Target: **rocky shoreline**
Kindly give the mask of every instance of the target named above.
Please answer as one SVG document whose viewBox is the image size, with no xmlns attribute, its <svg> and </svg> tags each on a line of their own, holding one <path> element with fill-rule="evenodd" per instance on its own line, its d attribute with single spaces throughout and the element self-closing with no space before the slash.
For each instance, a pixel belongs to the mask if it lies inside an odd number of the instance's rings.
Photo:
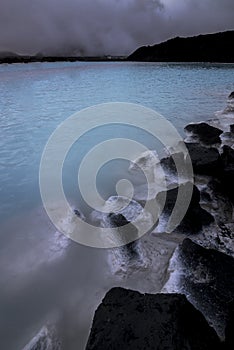
<svg viewBox="0 0 234 350">
<path fill-rule="evenodd" d="M 215 119 L 200 123 L 192 123 L 185 127 L 187 137 L 185 141 L 192 161 L 195 177 L 193 194 L 190 206 L 185 217 L 177 230 L 179 234 L 187 235 L 175 250 L 170 261 L 168 272 L 169 277 L 160 294 L 142 294 L 128 289 L 114 288 L 107 293 L 95 314 L 86 350 L 126 349 L 233 349 L 234 341 L 232 332 L 233 328 L 234 282 L 234 247 L 233 234 L 234 222 L 233 218 L 234 188 L 232 182 L 234 178 L 234 135 L 233 130 L 234 116 L 233 112 L 234 92 L 229 96 L 227 109 Z M 169 215 L 175 202 L 177 189 L 168 190 L 165 211 Z M 160 161 L 165 170 L 176 171 L 172 159 L 166 158 Z"/>
<path fill-rule="evenodd" d="M 234 348 L 233 328 L 234 324 L 234 218 L 233 214 L 234 194 L 234 187 L 232 182 L 234 178 L 234 92 L 229 95 L 227 108 L 212 119 L 205 122 L 188 124 L 185 128 L 186 136 L 185 142 L 192 162 L 194 173 L 194 184 L 178 183 L 176 179 L 176 169 L 173 157 L 168 156 L 160 160 L 160 165 L 165 172 L 174 179 L 166 193 L 166 200 L 162 215 L 163 219 L 153 231 L 135 242 L 122 247 L 111 250 L 110 261 L 112 272 L 120 276 L 120 281 L 124 276 L 130 280 L 131 289 L 127 288 L 120 282 L 119 286 L 108 291 L 95 313 L 87 345 L 85 350 L 128 349 L 153 349 L 158 350 L 173 349 L 202 350 L 209 349 L 230 350 Z M 189 186 L 193 185 L 193 195 L 185 217 L 173 233 L 165 233 L 163 225 L 167 220 L 175 204 L 179 186 Z M 95 218 L 103 228 L 107 225 L 121 229 L 132 220 L 135 211 L 139 211 L 144 202 L 144 195 L 136 193 L 128 212 L 112 210 L 104 218 L 95 213 Z M 45 342 L 45 336 L 48 332 L 44 331 L 24 349 L 31 350 L 44 350 L 63 349 L 58 340 Z M 154 173 L 156 165 L 150 162 L 150 154 L 145 154 L 143 164 L 149 163 Z M 111 210 L 114 202 L 124 200 L 112 196 L 107 202 Z M 180 160 L 181 154 L 176 154 L 176 160 Z M 164 265 L 157 263 L 160 259 L 164 260 Z M 136 228 L 132 225 L 132 231 L 135 235 Z M 163 190 L 156 195 L 163 196 Z M 146 288 L 145 281 L 150 281 Z M 152 197 L 156 194 L 152 190 Z"/>
</svg>

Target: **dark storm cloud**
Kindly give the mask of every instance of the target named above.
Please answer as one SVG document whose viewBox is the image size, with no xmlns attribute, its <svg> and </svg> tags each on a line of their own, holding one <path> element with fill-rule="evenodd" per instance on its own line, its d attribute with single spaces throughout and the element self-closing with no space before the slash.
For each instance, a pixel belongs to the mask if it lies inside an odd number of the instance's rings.
<svg viewBox="0 0 234 350">
<path fill-rule="evenodd" d="M 41 51 L 52 54 L 63 53 L 73 53 L 89 55 L 110 54 L 125 54 L 144 44 L 152 44 L 176 35 L 186 35 L 223 30 L 233 27 L 234 19 L 234 0 L 130 0 L 0 0 L 0 50 L 24 53 L 34 53 Z"/>
</svg>

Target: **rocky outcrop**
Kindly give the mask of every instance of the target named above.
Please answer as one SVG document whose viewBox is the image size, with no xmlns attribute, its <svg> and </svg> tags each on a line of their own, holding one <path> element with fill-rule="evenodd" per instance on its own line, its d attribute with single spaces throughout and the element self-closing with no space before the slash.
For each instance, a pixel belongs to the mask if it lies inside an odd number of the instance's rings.
<svg viewBox="0 0 234 350">
<path fill-rule="evenodd" d="M 213 145 L 220 144 L 221 142 L 220 136 L 223 132 L 223 131 L 204 122 L 200 122 L 202 123 L 193 123 L 189 124 L 185 127 L 185 131 L 192 139 L 202 143 L 206 145 Z"/>
<path fill-rule="evenodd" d="M 220 173 L 221 163 L 220 155 L 217 149 L 215 148 L 210 148 L 204 147 L 198 143 L 186 143 L 186 146 L 188 150 L 192 163 L 194 171 L 194 173 L 198 174 L 207 175 L 213 175 L 211 176 L 217 175 Z"/>
<path fill-rule="evenodd" d="M 108 292 L 95 313 L 93 323 L 86 350 L 104 350 L 108 349 L 117 350 L 122 349 L 135 350 L 152 349 L 156 350 L 175 349 L 193 350 L 218 349 L 220 344 L 219 340 L 213 329 L 208 325 L 203 315 L 190 304 L 186 299 L 184 295 L 168 294 L 141 294 L 138 292 L 121 288 L 113 288 Z"/>
<path fill-rule="evenodd" d="M 183 242 L 179 247 L 176 253 L 176 262 L 172 269 L 177 272 L 177 282 L 174 292 L 184 293 L 196 308 L 201 311 L 208 321 L 216 330 L 220 336 L 224 338 L 225 329 L 229 315 L 229 304 L 234 298 L 234 281 L 233 277 L 234 267 L 234 260 L 233 258 L 213 249 L 206 249 L 187 238 Z M 170 279 L 165 287 L 165 291 L 171 292 L 170 288 L 171 284 Z M 171 275 L 171 279 L 176 278 Z"/>
<path fill-rule="evenodd" d="M 203 225 L 208 225 L 214 221 L 213 217 L 205 210 L 200 206 L 200 193 L 196 186 L 193 186 L 193 191 L 189 207 L 183 219 L 177 228 L 177 231 L 185 233 L 192 234 L 199 232 L 202 228 Z M 164 207 L 163 214 L 169 217 L 175 205 L 177 197 L 178 192 L 178 188 L 179 187 L 166 191 L 166 201 Z M 165 193 L 161 192 L 156 198 L 159 203 L 161 203 Z M 186 192 L 186 187 L 193 185 L 188 183 L 179 185 L 185 187 L 185 194 Z M 180 210 L 180 207 L 177 209 Z"/>
<path fill-rule="evenodd" d="M 170 62 L 234 62 L 234 49 L 231 44 L 234 40 L 234 31 L 229 31 L 225 32 L 185 38 L 177 37 L 153 46 L 144 46 L 139 48 L 128 57 L 128 60 L 135 61 Z"/>
</svg>

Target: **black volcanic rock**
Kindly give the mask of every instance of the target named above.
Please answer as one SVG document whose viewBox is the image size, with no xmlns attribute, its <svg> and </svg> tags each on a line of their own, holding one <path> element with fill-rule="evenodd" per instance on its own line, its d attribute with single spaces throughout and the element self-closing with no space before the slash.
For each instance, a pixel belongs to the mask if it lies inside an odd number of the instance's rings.
<svg viewBox="0 0 234 350">
<path fill-rule="evenodd" d="M 213 326 L 214 326 L 221 336 L 223 336 L 225 331 L 225 326 L 229 318 L 229 302 L 234 299 L 234 260 L 233 258 L 218 251 L 210 249 L 206 249 L 190 240 L 191 239 L 185 239 L 179 248 L 179 260 L 184 273 L 180 275 L 180 280 L 181 292 L 185 293 L 196 308 L 202 312 Z"/>
<path fill-rule="evenodd" d="M 112 227 L 118 228 L 118 232 L 120 239 L 125 245 L 124 245 L 118 249 L 124 251 L 122 252 L 127 254 L 127 255 L 130 259 L 138 257 L 138 253 L 137 249 L 138 243 L 137 238 L 138 240 L 138 231 L 136 227 L 129 221 L 125 218 L 125 216 L 119 213 L 109 213 L 108 216 L 110 223 Z M 129 238 L 133 241 L 127 244 L 124 242 L 129 241 Z"/>
<path fill-rule="evenodd" d="M 231 44 L 234 42 L 234 31 L 226 31 L 226 32 L 196 36 L 194 37 L 183 38 L 179 37 L 174 38 L 162 43 L 152 46 L 144 46 L 139 48 L 128 57 L 128 60 L 133 61 L 146 61 L 163 62 L 163 61 L 176 62 L 234 62 L 234 45 Z"/>
<path fill-rule="evenodd" d="M 227 319 L 227 325 L 225 331 L 225 350 L 233 350 L 234 348 L 234 300 L 228 304 L 229 310 L 229 311 Z"/>
<path fill-rule="evenodd" d="M 216 334 L 213 329 L 209 327 L 203 315 L 189 303 L 184 295 L 170 294 L 141 294 L 138 292 L 121 288 L 113 288 L 108 292 L 96 311 L 95 314 L 91 331 L 86 348 L 86 350 L 117 350 L 121 349 L 125 350 L 164 350 L 168 349 L 189 350 L 214 350 L 219 349 L 220 342 Z"/>
<path fill-rule="evenodd" d="M 232 92 L 231 92 L 228 98 L 230 99 L 234 99 L 234 91 Z"/>
<path fill-rule="evenodd" d="M 224 147 L 223 145 L 223 153 L 221 154 L 222 168 L 222 172 L 219 178 L 221 182 L 221 185 L 225 194 L 227 194 L 232 201 L 234 201 L 234 188 L 233 184 L 234 178 L 234 150 L 230 147 L 225 145 Z"/>
<path fill-rule="evenodd" d="M 201 142 L 207 145 L 220 144 L 221 142 L 220 136 L 223 132 L 223 131 L 208 124 L 203 122 L 199 123 L 193 123 L 189 124 L 185 127 L 185 131 L 190 134 Z"/>
<path fill-rule="evenodd" d="M 221 161 L 219 153 L 217 149 L 215 148 L 210 148 L 204 147 L 198 143 L 185 143 L 185 144 L 187 148 L 192 162 L 194 173 L 206 175 L 213 175 L 219 174 L 221 166 Z"/>
<path fill-rule="evenodd" d="M 203 225 L 208 225 L 214 221 L 214 217 L 201 207 L 199 203 L 200 201 L 200 193 L 196 186 L 193 186 L 193 191 L 189 207 L 182 221 L 176 229 L 184 233 L 193 234 L 198 232 L 201 230 Z M 166 194 L 166 201 L 164 206 L 163 213 L 164 214 L 169 217 L 175 205 L 177 197 L 178 192 L 178 188 L 173 188 L 175 189 L 168 190 Z M 165 193 L 161 192 L 157 195 L 156 200 L 160 203 L 162 203 Z M 185 193 L 187 192 L 189 193 L 190 186 L 193 185 L 189 183 L 179 185 L 184 187 Z M 182 209 L 180 205 L 177 210 Z M 186 191 L 186 187 L 189 189 Z"/>
</svg>

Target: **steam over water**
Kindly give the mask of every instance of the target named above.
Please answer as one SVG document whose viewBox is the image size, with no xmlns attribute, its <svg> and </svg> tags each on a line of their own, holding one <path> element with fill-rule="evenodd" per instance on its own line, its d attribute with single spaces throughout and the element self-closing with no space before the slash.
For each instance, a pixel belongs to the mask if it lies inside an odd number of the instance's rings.
<svg viewBox="0 0 234 350">
<path fill-rule="evenodd" d="M 163 235 L 142 239 L 142 260 L 140 265 L 121 266 L 121 256 L 118 250 L 109 251 L 84 247 L 69 240 L 58 232 L 47 217 L 41 202 L 38 181 L 38 175 L 41 154 L 49 136 L 59 124 L 72 114 L 81 109 L 98 103 L 119 101 L 137 103 L 154 109 L 169 119 L 183 136 L 183 126 L 190 122 L 212 118 L 215 112 L 225 108 L 225 99 L 234 88 L 234 65 L 202 65 L 126 63 L 83 63 L 39 63 L 24 65 L 0 65 L 0 177 L 1 204 L 0 263 L 1 268 L 0 279 L 0 348 L 10 350 L 21 349 L 39 330 L 48 321 L 54 321 L 58 326 L 65 348 L 71 350 L 84 348 L 94 310 L 106 291 L 113 285 L 122 285 L 144 291 L 156 292 L 161 290 L 165 278 L 167 263 L 178 241 L 177 237 Z M 87 207 L 81 198 L 77 185 L 77 171 L 81 160 L 91 147 L 104 140 L 115 137 L 129 137 L 143 143 L 151 149 L 161 149 L 161 145 L 148 135 L 137 129 L 111 125 L 104 128 L 98 128 L 82 137 L 80 141 L 73 146 L 65 161 L 63 174 L 64 188 L 67 198 L 74 207 L 81 209 L 85 216 L 89 216 L 92 208 Z M 100 192 L 106 199 L 115 194 L 115 185 L 119 179 L 128 177 L 127 172 L 129 164 L 123 161 L 114 161 L 102 168 L 97 179 L 97 185 Z M 157 252 L 155 261 L 148 257 L 153 249 Z"/>
</svg>

